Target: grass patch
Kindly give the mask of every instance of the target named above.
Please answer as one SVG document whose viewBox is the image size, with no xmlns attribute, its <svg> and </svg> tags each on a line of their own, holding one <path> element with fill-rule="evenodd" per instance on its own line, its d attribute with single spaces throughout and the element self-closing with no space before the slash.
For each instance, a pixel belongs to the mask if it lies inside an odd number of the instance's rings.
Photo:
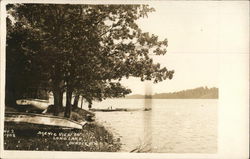
<svg viewBox="0 0 250 159">
<path fill-rule="evenodd" d="M 5 122 L 4 133 L 4 150 L 26 150 L 49 151 L 78 151 L 101 152 L 115 152 L 120 150 L 121 143 L 114 139 L 113 135 L 102 126 L 96 123 L 89 123 L 84 126 L 81 130 L 77 129 L 73 129 L 51 126 L 34 124 L 22 123 Z"/>
</svg>

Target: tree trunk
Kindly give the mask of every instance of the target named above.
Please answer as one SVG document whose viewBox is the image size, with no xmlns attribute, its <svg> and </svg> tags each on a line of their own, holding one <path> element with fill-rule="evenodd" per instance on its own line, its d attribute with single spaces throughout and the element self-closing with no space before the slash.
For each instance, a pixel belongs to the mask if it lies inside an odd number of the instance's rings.
<svg viewBox="0 0 250 159">
<path fill-rule="evenodd" d="M 64 81 L 60 79 L 62 79 L 62 77 L 59 64 L 57 62 L 55 65 L 54 76 L 54 78 L 52 80 L 53 88 L 54 104 L 54 114 L 57 115 L 59 114 L 60 110 L 63 106 L 63 96 L 64 88 L 63 90 L 64 85 Z"/>
<path fill-rule="evenodd" d="M 71 112 L 71 103 L 72 95 L 73 91 L 71 90 L 67 90 L 66 95 L 66 105 L 65 110 L 64 117 L 69 118 L 70 118 Z"/>
<path fill-rule="evenodd" d="M 81 108 L 82 110 L 83 102 L 83 96 L 81 96 Z"/>
<path fill-rule="evenodd" d="M 61 109 L 62 111 L 63 105 L 63 91 L 60 91 L 59 94 L 59 101 L 58 105 L 59 109 Z"/>
<path fill-rule="evenodd" d="M 79 97 L 81 95 L 77 94 L 76 94 L 74 99 L 73 108 L 74 109 L 76 109 L 78 107 Z"/>
<path fill-rule="evenodd" d="M 58 90 L 54 90 L 53 92 L 54 102 L 54 106 L 53 115 L 57 115 L 56 116 L 59 114 L 59 110 L 60 96 L 60 92 Z"/>
</svg>

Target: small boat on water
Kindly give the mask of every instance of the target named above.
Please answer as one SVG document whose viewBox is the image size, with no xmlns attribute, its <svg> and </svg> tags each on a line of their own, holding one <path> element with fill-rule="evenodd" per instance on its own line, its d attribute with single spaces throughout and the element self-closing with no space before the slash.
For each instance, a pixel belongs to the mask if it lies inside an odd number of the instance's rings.
<svg viewBox="0 0 250 159">
<path fill-rule="evenodd" d="M 89 110 L 94 111 L 98 111 L 107 112 L 120 111 L 127 111 L 129 110 L 125 108 L 121 108 L 109 109 L 97 109 L 93 108 Z"/>
<path fill-rule="evenodd" d="M 144 108 L 144 111 L 149 111 L 153 109 L 150 108 Z"/>
<path fill-rule="evenodd" d="M 89 110 L 93 111 L 97 111 L 106 112 L 121 111 L 130 111 L 128 112 L 133 111 L 150 111 L 153 109 L 149 108 L 143 108 L 145 109 L 138 108 L 130 109 L 132 108 L 129 109 L 125 108 L 121 108 L 109 109 L 111 108 L 105 109 L 97 109 L 93 108 Z"/>
</svg>

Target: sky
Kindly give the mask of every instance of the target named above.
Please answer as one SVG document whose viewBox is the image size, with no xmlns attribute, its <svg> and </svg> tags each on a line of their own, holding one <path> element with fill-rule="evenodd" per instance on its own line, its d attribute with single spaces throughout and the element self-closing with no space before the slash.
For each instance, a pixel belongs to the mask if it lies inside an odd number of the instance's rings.
<svg viewBox="0 0 250 159">
<path fill-rule="evenodd" d="M 138 24 L 143 31 L 158 35 L 160 39 L 168 38 L 168 47 L 166 55 L 162 56 L 153 56 L 153 60 L 160 63 L 163 66 L 167 67 L 167 69 L 176 71 L 172 80 L 168 80 L 155 84 L 151 82 L 141 82 L 140 79 L 135 78 L 123 79 L 122 84 L 132 90 L 132 94 L 148 94 L 147 91 L 151 89 L 152 93 L 162 93 L 178 91 L 186 89 L 190 89 L 202 86 L 215 87 L 219 87 L 219 70 L 220 58 L 229 53 L 240 53 L 247 49 L 246 40 L 248 35 L 245 34 L 248 27 L 247 21 L 248 9 L 244 3 L 236 2 L 229 3 L 216 1 L 199 1 L 195 2 L 186 1 L 182 2 L 170 1 L 154 4 L 150 4 L 156 11 L 149 14 L 148 18 L 145 18 L 138 21 Z"/>
</svg>

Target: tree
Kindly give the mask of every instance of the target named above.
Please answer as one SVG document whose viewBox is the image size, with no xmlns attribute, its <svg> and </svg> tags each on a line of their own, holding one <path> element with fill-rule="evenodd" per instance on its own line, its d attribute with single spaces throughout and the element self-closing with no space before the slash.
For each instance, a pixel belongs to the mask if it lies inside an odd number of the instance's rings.
<svg viewBox="0 0 250 159">
<path fill-rule="evenodd" d="M 12 15 L 17 22 L 24 22 L 23 27 L 28 29 L 32 32 L 36 33 L 34 38 L 40 42 L 39 50 L 35 50 L 34 58 L 39 60 L 33 62 L 45 72 L 42 77 L 53 93 L 56 108 L 60 107 L 62 99 L 62 92 L 66 92 L 67 99 L 65 113 L 66 118 L 70 116 L 72 95 L 81 92 L 82 96 L 89 101 L 97 99 L 101 100 L 108 97 L 116 97 L 123 96 L 131 91 L 121 86 L 119 82 L 122 78 L 131 76 L 138 77 L 142 80 L 154 80 L 154 82 L 159 82 L 168 78 L 171 79 L 173 75 L 173 71 L 168 71 L 165 67 L 161 68 L 160 64 L 154 63 L 149 54 L 162 55 L 166 54 L 167 40 L 160 41 L 157 36 L 142 32 L 135 21 L 141 18 L 146 17 L 148 13 L 155 10 L 146 5 L 96 5 L 42 4 L 17 4 L 12 7 Z"/>
<path fill-rule="evenodd" d="M 6 47 L 6 89 L 5 87 L 6 93 L 5 104 L 9 106 L 16 106 L 16 100 L 22 98 L 26 97 L 27 98 L 31 97 L 38 98 L 36 97 L 46 98 L 46 88 L 43 81 L 42 77 L 41 72 L 38 67 L 31 62 L 35 60 L 32 58 L 33 52 L 37 51 L 40 45 L 38 41 L 34 37 L 36 36 L 28 29 L 23 27 L 23 22 L 17 22 L 13 26 L 11 20 L 7 17 L 7 24 Z"/>
</svg>

